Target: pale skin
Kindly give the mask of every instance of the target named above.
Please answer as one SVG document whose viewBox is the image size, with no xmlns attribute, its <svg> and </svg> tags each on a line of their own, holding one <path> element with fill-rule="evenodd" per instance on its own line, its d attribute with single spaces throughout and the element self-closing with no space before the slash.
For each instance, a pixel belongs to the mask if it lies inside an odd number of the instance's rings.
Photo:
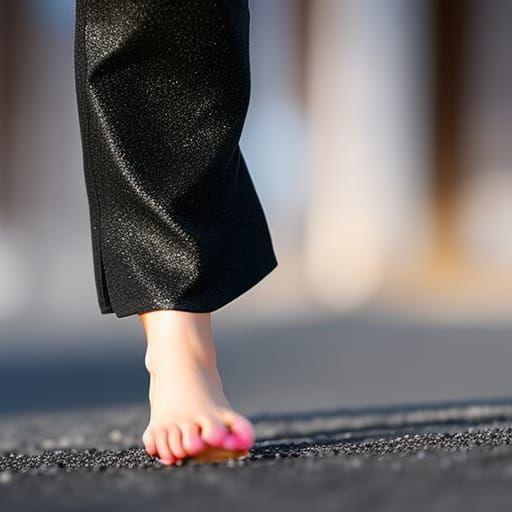
<svg viewBox="0 0 512 512">
<path fill-rule="evenodd" d="M 149 400 L 150 404 L 150 421 L 141 438 L 149 455 L 158 457 L 163 464 L 174 464 L 188 457 L 196 458 L 207 457 L 211 453 L 222 454 L 245 453 L 254 443 L 253 427 L 249 420 L 234 410 L 225 396 L 217 365 L 215 347 L 212 334 L 211 313 L 201 313 L 173 310 L 158 310 L 138 314 L 143 326 L 147 345 L 145 363 L 150 376 Z"/>
</svg>

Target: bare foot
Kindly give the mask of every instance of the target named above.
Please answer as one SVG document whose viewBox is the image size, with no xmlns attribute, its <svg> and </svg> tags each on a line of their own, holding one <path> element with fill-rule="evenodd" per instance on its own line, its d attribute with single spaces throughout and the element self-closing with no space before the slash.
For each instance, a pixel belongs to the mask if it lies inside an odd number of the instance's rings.
<svg viewBox="0 0 512 512">
<path fill-rule="evenodd" d="M 199 456 L 212 448 L 244 452 L 254 443 L 254 432 L 250 422 L 232 409 L 224 394 L 221 380 L 217 369 L 215 347 L 213 342 L 211 326 L 211 313 L 197 313 L 174 310 L 143 312 L 139 317 L 144 327 L 147 344 L 145 362 L 150 375 L 149 397 L 151 409 L 150 420 L 142 438 L 147 453 L 158 457 L 163 463 L 170 464 L 189 456 Z"/>
</svg>

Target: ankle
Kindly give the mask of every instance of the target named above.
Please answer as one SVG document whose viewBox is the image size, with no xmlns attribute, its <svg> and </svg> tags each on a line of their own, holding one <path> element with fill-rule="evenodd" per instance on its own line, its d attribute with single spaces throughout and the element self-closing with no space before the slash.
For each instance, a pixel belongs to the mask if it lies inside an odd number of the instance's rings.
<svg viewBox="0 0 512 512">
<path fill-rule="evenodd" d="M 196 313 L 173 310 L 161 310 L 138 315 L 143 325 L 147 344 L 145 363 L 147 370 L 152 374 L 164 365 L 166 366 L 174 360 L 180 362 L 184 357 L 193 359 L 198 363 L 216 365 L 216 355 L 212 335 L 210 313 Z"/>
<path fill-rule="evenodd" d="M 166 338 L 172 334 L 183 334 L 190 335 L 195 334 L 202 338 L 211 334 L 211 313 L 200 313 L 176 310 L 156 310 L 138 314 L 139 318 L 142 324 L 147 338 L 153 339 L 158 338 Z"/>
</svg>

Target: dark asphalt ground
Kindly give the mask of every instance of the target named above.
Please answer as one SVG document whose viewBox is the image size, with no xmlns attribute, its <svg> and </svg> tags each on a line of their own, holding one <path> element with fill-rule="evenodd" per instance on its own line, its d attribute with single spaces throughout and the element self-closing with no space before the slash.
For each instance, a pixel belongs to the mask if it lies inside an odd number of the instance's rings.
<svg viewBox="0 0 512 512">
<path fill-rule="evenodd" d="M 186 463 L 178 467 L 165 467 L 145 454 L 138 441 L 148 413 L 142 405 L 49 414 L 45 413 L 7 417 L 0 421 L 0 511 L 45 510 L 51 511 L 162 510 L 262 510 L 325 511 L 329 510 L 388 511 L 406 510 L 442 512 L 509 509 L 512 501 L 512 400 L 501 400 L 343 410 L 281 415 L 275 414 L 253 416 L 258 440 L 247 458 L 212 464 Z"/>
</svg>

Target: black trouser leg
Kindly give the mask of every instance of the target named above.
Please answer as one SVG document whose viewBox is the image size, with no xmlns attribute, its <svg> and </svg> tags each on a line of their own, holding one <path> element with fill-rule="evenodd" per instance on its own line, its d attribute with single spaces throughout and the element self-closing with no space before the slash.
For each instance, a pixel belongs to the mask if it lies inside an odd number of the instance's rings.
<svg viewBox="0 0 512 512">
<path fill-rule="evenodd" d="M 95 278 L 101 313 L 114 313 L 119 317 L 156 309 L 174 309 L 202 312 L 215 310 L 242 294 L 268 274 L 277 264 L 266 219 L 239 147 L 239 141 L 248 106 L 250 90 L 249 43 L 249 12 L 246 0 L 150 0 L 76 0 L 75 74 L 86 186 L 89 203 Z"/>
</svg>

